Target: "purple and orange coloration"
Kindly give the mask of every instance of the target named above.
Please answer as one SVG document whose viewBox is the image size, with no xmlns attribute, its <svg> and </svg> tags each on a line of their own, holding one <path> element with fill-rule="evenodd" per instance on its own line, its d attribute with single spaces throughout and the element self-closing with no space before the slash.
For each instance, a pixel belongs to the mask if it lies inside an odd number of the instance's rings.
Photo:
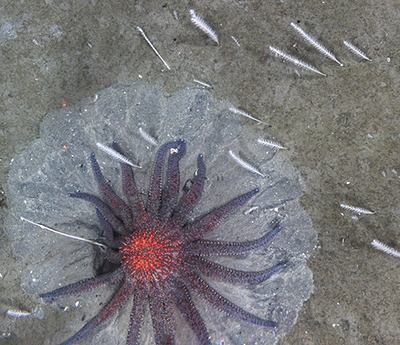
<svg viewBox="0 0 400 345">
<path fill-rule="evenodd" d="M 100 222 L 107 247 L 105 257 L 117 267 L 114 271 L 69 285 L 41 295 L 45 299 L 53 299 L 63 295 L 69 295 L 85 292 L 106 284 L 119 284 L 118 291 L 108 304 L 78 332 L 62 344 L 74 344 L 85 337 L 116 312 L 119 308 L 132 299 L 133 303 L 127 337 L 127 344 L 138 344 L 146 304 L 149 303 L 156 344 L 174 344 L 176 327 L 173 315 L 175 309 L 179 311 L 194 333 L 200 344 L 210 344 L 210 338 L 204 321 L 192 302 L 191 294 L 195 293 L 216 308 L 236 319 L 253 323 L 261 326 L 276 327 L 274 322 L 260 318 L 245 311 L 222 296 L 201 277 L 214 277 L 231 282 L 260 283 L 287 265 L 283 262 L 267 270 L 252 272 L 233 270 L 205 259 L 205 257 L 223 255 L 239 255 L 264 246 L 280 229 L 279 223 L 274 222 L 272 230 L 264 236 L 256 240 L 244 242 L 226 242 L 202 240 L 203 236 L 214 229 L 222 220 L 257 193 L 257 188 L 190 222 L 188 218 L 200 197 L 205 179 L 205 167 L 202 155 L 198 156 L 198 168 L 190 188 L 179 198 L 180 175 L 179 170 L 179 161 L 185 153 L 186 143 L 182 140 L 164 144 L 158 151 L 153 168 L 146 208 L 136 187 L 131 166 L 121 162 L 123 189 L 128 202 L 123 201 L 111 188 L 105 180 L 93 153 L 91 157 L 92 167 L 103 199 L 84 193 L 70 194 L 70 196 L 86 200 L 94 204 Z M 164 165 L 167 154 L 168 158 L 165 184 L 163 184 Z M 119 146 L 114 142 L 114 149 L 121 153 Z"/>
</svg>

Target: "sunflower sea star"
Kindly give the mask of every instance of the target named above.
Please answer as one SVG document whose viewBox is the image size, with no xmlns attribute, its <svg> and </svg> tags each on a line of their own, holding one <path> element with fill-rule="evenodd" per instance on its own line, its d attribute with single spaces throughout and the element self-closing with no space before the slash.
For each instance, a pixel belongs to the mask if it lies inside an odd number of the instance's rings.
<svg viewBox="0 0 400 345">
<path fill-rule="evenodd" d="M 106 284 L 120 284 L 118 291 L 108 304 L 78 332 L 62 344 L 74 344 L 85 337 L 114 314 L 119 308 L 133 298 L 133 304 L 127 338 L 127 344 L 138 344 L 141 326 L 143 322 L 146 304 L 149 303 L 156 344 L 174 344 L 176 327 L 173 315 L 175 308 L 179 311 L 194 333 L 200 344 L 210 344 L 210 337 L 203 319 L 195 307 L 190 294 L 195 293 L 214 307 L 234 318 L 262 326 L 276 328 L 275 322 L 260 318 L 247 312 L 225 298 L 210 286 L 201 276 L 213 277 L 232 282 L 258 283 L 267 279 L 273 274 L 286 266 L 286 262 L 281 262 L 271 268 L 262 271 L 248 272 L 231 269 L 204 259 L 208 256 L 229 255 L 239 255 L 264 246 L 280 229 L 279 223 L 275 221 L 272 230 L 260 239 L 244 242 L 226 242 L 202 240 L 203 236 L 214 229 L 222 220 L 257 193 L 255 189 L 236 198 L 224 205 L 190 222 L 188 218 L 202 194 L 206 170 L 202 155 L 198 156 L 198 168 L 190 187 L 178 201 L 180 183 L 179 162 L 185 153 L 186 143 L 182 140 L 164 144 L 158 151 L 153 168 L 146 208 L 136 187 L 131 167 L 121 162 L 123 190 L 129 203 L 125 203 L 106 182 L 93 153 L 91 157 L 92 168 L 103 198 L 84 193 L 69 194 L 72 197 L 81 198 L 94 204 L 103 232 L 104 240 L 107 247 L 105 254 L 107 259 L 115 265 L 116 269 L 112 272 L 78 282 L 40 295 L 45 299 L 53 299 L 63 295 L 70 295 L 85 292 Z M 167 172 L 164 175 L 164 162 L 168 154 Z M 122 153 L 116 142 L 112 144 L 116 151 Z M 162 179 L 166 175 L 164 186 Z"/>
</svg>

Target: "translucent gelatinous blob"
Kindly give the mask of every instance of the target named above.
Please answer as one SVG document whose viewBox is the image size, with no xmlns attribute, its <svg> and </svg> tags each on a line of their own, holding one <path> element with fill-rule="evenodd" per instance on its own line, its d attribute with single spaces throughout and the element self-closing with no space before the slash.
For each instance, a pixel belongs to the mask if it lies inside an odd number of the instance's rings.
<svg viewBox="0 0 400 345">
<path fill-rule="evenodd" d="M 205 238 L 232 241 L 244 241 L 259 238 L 270 230 L 270 223 L 278 216 L 283 228 L 268 246 L 241 257 L 221 257 L 214 260 L 231 268 L 253 271 L 265 269 L 287 259 L 289 266 L 260 284 L 223 283 L 215 279 L 206 279 L 214 288 L 231 301 L 257 316 L 275 321 L 278 325 L 276 330 L 236 321 L 193 296 L 197 307 L 204 319 L 214 344 L 273 344 L 293 327 L 304 301 L 308 299 L 313 289 L 312 273 L 305 263 L 316 244 L 317 236 L 307 215 L 299 205 L 298 199 L 302 192 L 302 185 L 299 174 L 289 163 L 278 155 L 267 155 L 264 147 L 256 142 L 259 137 L 268 134 L 263 131 L 244 127 L 242 118 L 230 112 L 231 103 L 216 101 L 208 91 L 195 88 L 183 90 L 167 97 L 155 86 L 141 82 L 130 85 L 116 85 L 100 92 L 96 101 L 84 100 L 75 106 L 54 111 L 48 114 L 42 123 L 40 139 L 36 141 L 14 160 L 6 189 L 10 211 L 5 223 L 6 231 L 12 242 L 14 252 L 28 268 L 21 275 L 23 289 L 30 294 L 37 294 L 93 276 L 100 265 L 98 258 L 103 256 L 99 248 L 83 242 L 76 241 L 49 233 L 20 220 L 21 216 L 71 234 L 92 239 L 99 238 L 99 224 L 94 208 L 85 201 L 67 197 L 69 193 L 83 192 L 99 195 L 90 166 L 90 153 L 94 151 L 104 175 L 119 195 L 123 196 L 121 189 L 121 172 L 119 163 L 96 147 L 96 143 L 100 142 L 110 146 L 113 140 L 117 140 L 126 157 L 143 168 L 134 170 L 136 183 L 146 200 L 152 163 L 157 149 L 142 138 L 139 127 L 151 134 L 160 143 L 182 138 L 187 141 L 186 154 L 180 162 L 182 190 L 195 171 L 198 154 L 202 153 L 207 167 L 207 178 L 202 198 L 192 216 L 200 215 L 254 188 L 261 191 Z M 49 313 L 56 305 L 73 307 L 78 298 L 81 306 L 74 313 L 61 315 L 62 319 L 54 321 L 66 325 L 55 334 L 51 324 L 42 326 L 41 333 L 53 343 L 66 339 L 77 331 L 101 309 L 100 303 L 105 304 L 116 289 L 111 286 L 74 297 L 69 296 L 58 299 L 44 308 Z M 84 344 L 125 344 L 130 311 L 128 307 L 120 310 L 117 317 L 86 339 Z M 177 344 L 196 344 L 193 335 L 181 316 L 177 315 Z M 265 177 L 254 174 L 238 165 L 229 155 L 230 150 L 258 169 Z M 148 310 L 141 337 L 142 344 L 154 343 Z"/>
</svg>

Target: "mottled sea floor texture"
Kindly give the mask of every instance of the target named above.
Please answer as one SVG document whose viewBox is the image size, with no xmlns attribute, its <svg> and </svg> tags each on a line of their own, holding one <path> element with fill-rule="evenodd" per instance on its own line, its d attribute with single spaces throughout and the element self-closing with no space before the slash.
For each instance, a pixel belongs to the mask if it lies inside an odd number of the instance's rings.
<svg viewBox="0 0 400 345">
<path fill-rule="evenodd" d="M 5 291 L 0 298 L 0 344 L 30 344 L 33 339 L 45 344 L 55 343 L 46 319 L 55 306 L 45 305 L 44 315 L 36 310 L 32 316 L 18 318 L 7 316 L 7 310 L 34 311 L 39 300 L 32 296 L 34 286 L 27 286 L 29 267 L 43 257 L 43 249 L 50 251 L 44 262 L 64 246 L 57 237 L 50 246 L 44 241 L 20 244 L 24 260 L 16 256 L 15 240 L 6 235 L 3 226 L 9 203 L 4 192 L 13 159 L 39 138 L 42 120 L 54 109 L 77 105 L 82 100 L 101 101 L 101 91 L 115 85 L 130 85 L 140 80 L 161 90 L 163 97 L 171 96 L 178 90 L 199 90 L 202 86 L 193 82 L 195 78 L 212 86 L 209 91 L 214 99 L 234 106 L 268 124 L 260 125 L 250 119 L 233 114 L 229 128 L 242 128 L 245 137 L 251 138 L 262 132 L 288 148 L 272 159 L 281 159 L 300 176 L 304 192 L 298 202 L 309 216 L 318 235 L 318 245 L 308 261 L 314 282 L 313 294 L 301 309 L 296 325 L 278 344 L 396 344 L 400 338 L 399 261 L 372 248 L 371 242 L 375 239 L 400 250 L 399 171 L 400 144 L 399 99 L 398 7 L 395 1 L 338 3 L 334 2 L 281 1 L 270 3 L 243 1 L 211 2 L 103 1 L 78 2 L 45 0 L 41 2 L 5 1 L 0 4 L 1 88 L 0 127 L 1 245 L 0 290 Z M 294 71 L 296 66 L 283 62 L 270 52 L 269 46 L 275 47 L 308 63 L 324 73 L 326 77 L 302 70 Z M 329 60 L 305 42 L 289 25 L 294 22 L 331 51 L 344 66 Z M 216 31 L 220 45 L 216 44 L 191 23 L 189 12 L 192 8 Z M 131 159 L 143 157 L 143 162 L 150 162 L 155 152 L 144 147 L 139 150 L 138 140 L 125 141 L 124 145 Z M 65 177 L 72 176 L 80 159 L 90 175 L 86 159 L 95 146 L 82 133 L 85 149 L 71 166 L 63 166 Z M 194 144 L 185 160 L 186 176 L 192 176 L 195 165 L 194 158 L 200 151 L 212 157 L 211 146 Z M 377 213 L 352 219 L 353 215 L 340 207 L 341 203 L 366 208 Z M 101 155 L 106 173 L 118 187 L 116 165 L 108 156 Z M 171 68 L 167 70 L 137 30 L 137 25 L 142 28 Z M 59 309 L 53 324 L 67 332 L 73 332 L 74 325 L 64 323 L 65 312 Z M 209 179 L 219 176 L 232 162 L 209 164 Z M 154 123 L 149 131 L 163 141 L 167 141 L 165 123 Z M 372 61 L 363 60 L 355 55 L 343 44 L 344 39 L 363 50 Z M 258 180 L 257 176 L 242 170 L 225 184 L 235 184 L 235 179 L 249 173 L 248 184 Z M 70 312 L 82 317 L 85 307 L 70 305 Z M 86 223 L 78 225 L 85 236 L 94 232 Z M 93 119 L 92 126 L 88 126 L 88 136 L 99 133 L 91 129 L 102 125 Z M 71 127 L 61 124 L 65 117 L 52 125 L 66 131 Z M 250 153 L 263 154 L 243 145 L 249 154 L 244 156 L 254 163 Z M 89 246 L 82 259 L 93 257 L 93 249 Z M 101 142 L 109 144 L 115 134 L 110 132 Z M 276 255 L 272 244 L 264 250 L 267 255 Z M 83 186 L 85 181 L 77 177 L 73 186 Z M 59 271 L 50 274 L 70 279 Z M 45 157 L 38 146 L 37 158 Z M 116 321 L 125 332 L 123 319 Z M 62 211 L 54 200 L 55 213 Z M 18 230 L 22 232 L 29 227 L 24 223 Z M 103 125 L 111 129 L 111 118 Z M 144 174 L 142 188 L 148 188 Z M 74 210 L 69 207 L 64 211 L 72 215 Z M 54 155 L 62 163 L 65 157 Z M 148 116 L 161 116 L 159 111 Z M 291 172 L 279 171 L 292 177 Z M 21 210 L 30 208 L 18 205 Z"/>
</svg>

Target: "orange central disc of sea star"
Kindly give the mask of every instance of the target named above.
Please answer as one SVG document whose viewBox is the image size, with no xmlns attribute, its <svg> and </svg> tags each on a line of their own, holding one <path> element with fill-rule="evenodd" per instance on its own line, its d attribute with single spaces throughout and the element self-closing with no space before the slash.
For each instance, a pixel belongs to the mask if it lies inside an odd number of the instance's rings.
<svg viewBox="0 0 400 345">
<path fill-rule="evenodd" d="M 182 264 L 182 260 L 181 255 L 183 242 L 181 236 L 175 231 L 171 231 L 171 229 L 163 227 L 160 224 L 152 229 L 147 229 L 141 230 L 127 237 L 119 250 L 124 254 L 122 260 L 126 274 L 138 281 L 152 283 L 161 282 L 172 276 L 176 276 L 179 268 Z"/>
</svg>

